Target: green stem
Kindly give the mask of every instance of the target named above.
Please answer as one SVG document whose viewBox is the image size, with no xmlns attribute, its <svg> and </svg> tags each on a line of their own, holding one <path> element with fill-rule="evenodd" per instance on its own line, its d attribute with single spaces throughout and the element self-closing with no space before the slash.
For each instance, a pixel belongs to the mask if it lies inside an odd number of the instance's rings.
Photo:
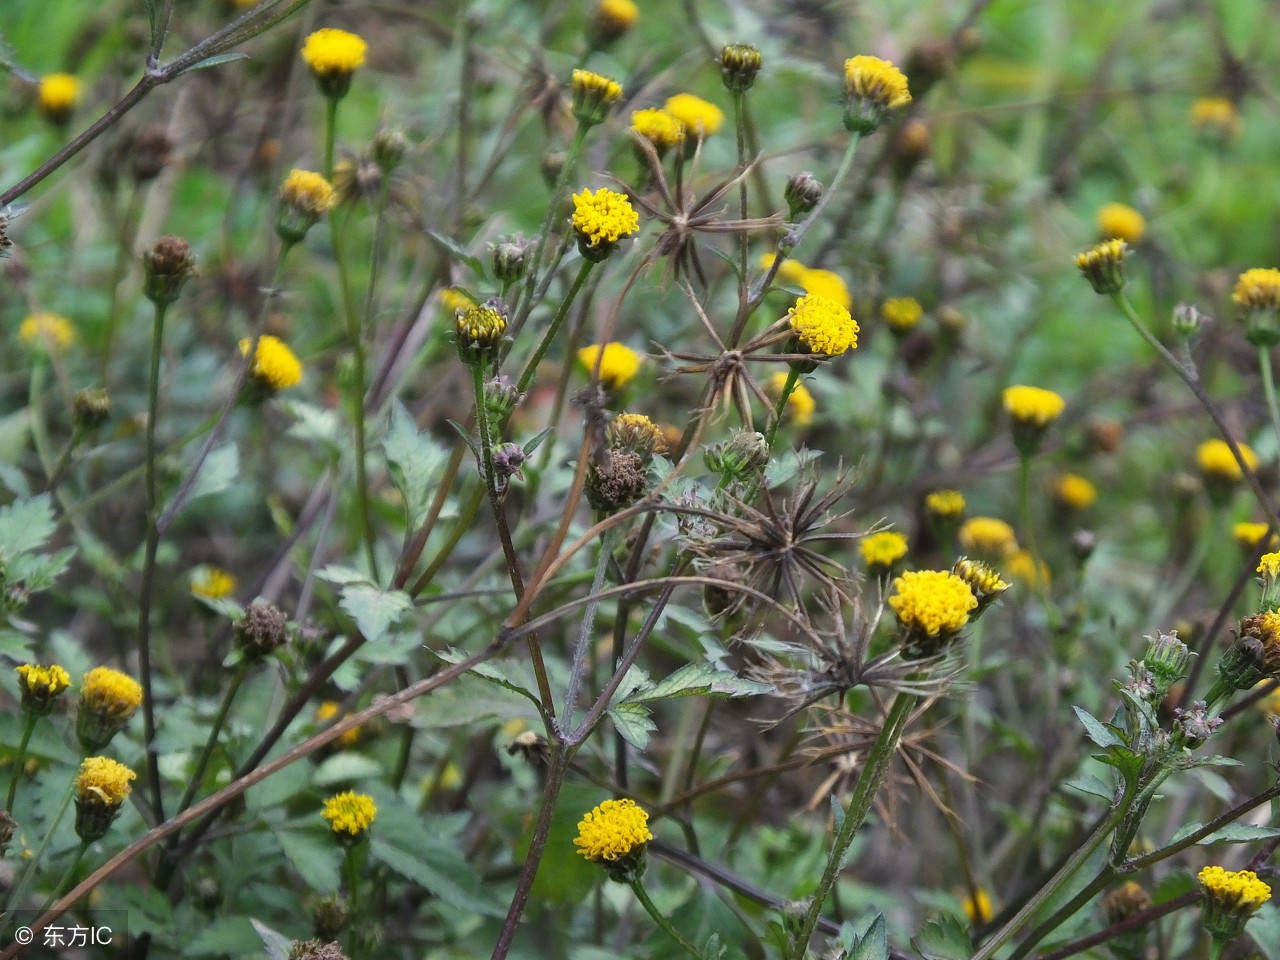
<svg viewBox="0 0 1280 960">
<path fill-rule="evenodd" d="M 43 389 L 48 369 L 49 359 L 42 354 L 37 354 L 33 362 L 28 392 L 28 413 L 31 436 L 42 469 L 47 479 L 52 476 L 55 468 L 50 449 L 43 416 Z"/>
<path fill-rule="evenodd" d="M 1031 457 L 1026 453 L 1020 453 L 1019 472 L 1019 491 L 1020 511 L 1028 548 L 1031 559 L 1032 582 L 1043 606 L 1050 632 L 1056 633 L 1060 625 L 1059 611 L 1050 597 L 1047 580 L 1047 566 L 1044 562 L 1038 547 L 1033 513 L 1031 507 L 1030 484 L 1030 467 Z"/>
<path fill-rule="evenodd" d="M 775 404 L 774 414 L 766 434 L 766 444 L 771 454 L 778 428 L 780 424 L 787 402 L 794 390 L 799 380 L 799 372 L 793 367 L 789 367 L 787 378 Z"/>
<path fill-rule="evenodd" d="M 591 261 L 584 259 L 577 275 L 551 323 L 548 327 L 532 356 L 526 364 L 517 383 L 517 392 L 523 393 L 535 377 L 538 366 L 568 314 L 569 308 L 584 284 L 590 271 L 595 264 Z"/>
<path fill-rule="evenodd" d="M 5 809 L 12 812 L 16 796 L 18 780 L 24 765 L 25 753 L 39 717 L 34 711 L 28 711 L 23 731 L 16 755 L 12 762 L 11 776 L 5 805 Z"/>
<path fill-rule="evenodd" d="M 334 165 L 334 159 L 336 132 L 336 117 L 339 100 L 333 97 L 326 97 L 325 106 L 324 161 L 324 178 L 332 183 Z"/>
<path fill-rule="evenodd" d="M 71 459 L 84 436 L 84 430 L 78 426 L 73 429 L 72 435 L 59 457 L 49 478 L 46 490 L 51 496 L 56 493 L 58 487 L 71 463 Z"/>
<path fill-rule="evenodd" d="M 1276 435 L 1277 443 L 1280 444 L 1280 406 L 1277 401 L 1270 351 L 1266 346 L 1258 345 L 1258 351 L 1260 368 L 1265 397 L 1273 429 Z"/>
<path fill-rule="evenodd" d="M 824 872 L 792 946 L 791 960 L 801 960 L 805 955 L 809 941 L 818 922 L 824 902 L 833 888 L 855 834 L 870 811 L 876 794 L 888 772 L 911 712 L 918 699 L 914 694 L 899 693 L 895 697 L 878 736 L 868 755 L 830 852 Z"/>
<path fill-rule="evenodd" d="M 571 727 L 578 694 L 585 668 L 586 656 L 599 604 L 598 600 L 593 599 L 584 612 L 577 642 L 575 647 L 563 714 L 566 727 Z M 589 596 L 595 597 L 603 588 L 609 560 L 612 554 L 618 527 L 608 527 L 601 536 L 598 558 Z"/>
<path fill-rule="evenodd" d="M 61 894 L 78 869 L 89 846 L 89 842 L 82 839 L 74 856 L 61 876 L 40 910 L 42 914 L 46 912 L 52 904 Z"/>
<path fill-rule="evenodd" d="M 1111 864 L 1107 864 L 1091 881 L 1066 903 L 1042 923 L 1035 927 L 1010 955 L 1006 960 L 1022 960 L 1046 936 L 1090 902 L 1094 897 L 1108 886 L 1116 876 L 1116 871 Z"/>
<path fill-rule="evenodd" d="M 44 835 L 39 846 L 27 864 L 17 885 L 13 889 L 8 900 L 5 914 L 21 906 L 22 900 L 35 877 L 41 860 L 71 801 L 75 791 L 75 779 L 72 778 L 53 816 L 48 822 Z"/>
<path fill-rule="evenodd" d="M 703 954 L 677 930 L 667 917 L 653 903 L 643 885 L 642 880 L 638 877 L 628 883 L 641 904 L 658 926 L 677 942 L 688 953 L 697 960 L 704 960 Z"/>
<path fill-rule="evenodd" d="M 138 635 L 140 670 L 143 696 L 144 732 L 150 798 L 156 822 L 164 820 L 158 757 L 155 741 L 156 734 L 151 655 L 151 613 L 159 535 L 159 506 L 155 434 L 158 417 L 160 369 L 163 343 L 163 335 L 167 304 L 155 303 L 148 389 L 148 410 L 145 431 L 144 475 L 147 509 L 147 525 L 145 549 L 139 598 Z"/>
<path fill-rule="evenodd" d="M 120 311 L 120 287 L 124 280 L 133 251 L 140 219 L 143 191 L 135 184 L 131 189 L 130 196 L 121 228 L 115 261 L 109 281 L 109 301 L 104 334 L 99 372 L 99 380 L 106 386 L 110 363 L 115 345 L 115 337 Z"/>
<path fill-rule="evenodd" d="M 201 755 L 189 779 L 188 785 L 177 809 L 178 814 L 185 811 L 192 801 L 207 770 L 209 762 L 216 747 L 219 735 L 228 715 L 230 707 L 248 672 L 248 661 L 243 659 L 238 664 L 221 702 L 218 712 L 214 720 Z"/>
</svg>

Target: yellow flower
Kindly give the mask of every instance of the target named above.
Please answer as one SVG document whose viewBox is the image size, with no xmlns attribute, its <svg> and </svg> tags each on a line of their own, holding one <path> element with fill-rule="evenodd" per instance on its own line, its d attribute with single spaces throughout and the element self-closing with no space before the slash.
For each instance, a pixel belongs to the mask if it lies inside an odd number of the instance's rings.
<svg viewBox="0 0 1280 960">
<path fill-rule="evenodd" d="M 1270 679 L 1264 679 L 1255 684 L 1253 690 L 1263 686 L 1270 688 L 1257 702 L 1257 707 L 1262 714 L 1267 717 L 1280 717 L 1280 686 L 1274 685 Z"/>
<path fill-rule="evenodd" d="M 324 724 L 338 716 L 340 706 L 338 702 L 331 700 L 325 700 L 317 708 L 315 712 L 315 718 L 318 723 Z M 362 737 L 363 727 L 359 725 L 340 735 L 337 739 L 339 745 L 350 748 L 358 745 Z"/>
<path fill-rule="evenodd" d="M 1199 132 L 1209 138 L 1224 141 L 1232 139 L 1240 133 L 1242 124 L 1236 105 L 1230 100 L 1222 97 L 1206 97 L 1197 99 L 1192 105 L 1191 112 L 1192 123 Z"/>
<path fill-rule="evenodd" d="M 55 664 L 47 666 L 36 664 L 23 664 L 14 669 L 18 673 L 23 706 L 38 715 L 47 715 L 52 709 L 55 702 L 70 686 L 70 676 L 63 666 Z"/>
<path fill-rule="evenodd" d="M 1090 282 L 1096 293 L 1103 294 L 1110 294 L 1118 292 L 1123 288 L 1125 280 L 1124 262 L 1127 251 L 1126 241 L 1119 239 L 1110 239 L 1096 245 L 1087 251 L 1080 253 L 1075 259 L 1075 264 L 1085 278 Z"/>
<path fill-rule="evenodd" d="M 75 331 L 69 320 L 51 312 L 41 311 L 28 315 L 19 326 L 19 337 L 26 346 L 33 349 L 38 348 L 50 353 L 58 353 L 70 346 L 75 340 Z"/>
<path fill-rule="evenodd" d="M 1058 418 L 1065 408 L 1065 402 L 1060 395 L 1052 391 L 1032 386 L 1017 385 L 1006 388 L 1003 392 L 1003 405 L 1015 424 L 1024 424 L 1038 428 L 1046 427 Z"/>
<path fill-rule="evenodd" d="M 886 322 L 894 333 L 902 334 L 909 331 L 917 325 L 923 314 L 922 308 L 918 301 L 911 297 L 887 299 L 882 306 L 882 314 Z"/>
<path fill-rule="evenodd" d="M 1131 245 L 1138 244 L 1146 233 L 1146 221 L 1142 214 L 1135 209 L 1126 205 L 1112 202 L 1103 206 L 1097 213 L 1097 223 L 1099 232 L 1103 240 L 1119 239 Z"/>
<path fill-rule="evenodd" d="M 351 841 L 362 838 L 374 821 L 377 811 L 376 805 L 371 796 L 345 791 L 326 800 L 322 813 L 323 818 L 328 822 L 333 833 L 341 840 Z"/>
<path fill-rule="evenodd" d="M 776 279 L 784 283 L 803 286 L 802 279 L 810 269 L 795 260 L 789 258 L 783 260 L 776 274 Z M 762 270 L 769 271 L 776 259 L 776 254 L 768 253 L 761 255 L 759 262 Z M 839 299 L 834 296 L 830 299 Z"/>
<path fill-rule="evenodd" d="M 631 0 L 600 0 L 593 12 L 587 26 L 588 36 L 595 45 L 602 46 L 617 40 L 628 32 L 637 20 L 639 11 L 636 3 Z"/>
<path fill-rule="evenodd" d="M 1017 542 L 1013 528 L 1005 521 L 995 518 L 983 516 L 976 516 L 967 520 L 961 527 L 958 535 L 960 543 L 965 550 L 992 557 L 1005 556 L 1017 550 Z"/>
<path fill-rule="evenodd" d="M 499 300 L 490 300 L 483 304 L 473 304 L 457 314 L 455 321 L 456 345 L 461 361 L 470 364 L 488 364 L 497 360 L 503 338 L 507 328 L 507 319 L 504 312 L 506 306 Z"/>
<path fill-rule="evenodd" d="M 137 778 L 135 772 L 114 759 L 99 756 L 85 759 L 74 782 L 75 798 L 81 802 L 95 801 L 107 807 L 119 807 L 131 793 L 130 782 Z"/>
<path fill-rule="evenodd" d="M 328 211 L 335 205 L 337 198 L 332 186 L 321 174 L 309 171 L 293 169 L 285 180 L 280 192 L 280 199 L 285 205 L 302 213 L 318 216 Z"/>
<path fill-rule="evenodd" d="M 661 455 L 667 452 L 667 443 L 665 433 L 647 415 L 625 412 L 616 417 L 608 426 L 606 433 L 607 443 L 610 448 L 633 452 L 646 459 L 655 453 Z"/>
<path fill-rule="evenodd" d="M 449 314 L 454 314 L 467 309 L 475 305 L 475 301 L 463 292 L 454 288 L 443 288 L 438 295 L 441 304 Z"/>
<path fill-rule="evenodd" d="M 227 571 L 214 566 L 201 565 L 193 571 L 190 584 L 190 592 L 195 596 L 209 600 L 218 600 L 230 596 L 235 592 L 238 582 L 236 577 Z"/>
<path fill-rule="evenodd" d="M 1098 494 L 1096 486 L 1086 478 L 1073 473 L 1067 473 L 1058 477 L 1053 486 L 1052 495 L 1056 504 L 1065 509 L 1077 511 L 1085 510 L 1096 502 Z"/>
<path fill-rule="evenodd" d="M 685 135 L 684 126 L 675 116 L 668 111 L 660 108 L 649 108 L 633 112 L 631 116 L 631 129 L 652 143 L 659 154 L 682 141 Z"/>
<path fill-rule="evenodd" d="M 287 345 L 273 335 L 262 335 L 258 341 L 251 373 L 256 380 L 271 391 L 278 391 L 297 385 L 303 379 L 303 369 L 301 363 Z M 242 355 L 247 356 L 253 344 L 252 338 L 244 338 L 239 343 L 239 348 Z"/>
<path fill-rule="evenodd" d="M 900 533 L 893 531 L 881 531 L 864 537 L 860 540 L 859 547 L 864 563 L 873 570 L 878 568 L 887 571 L 896 562 L 906 555 L 908 548 L 907 538 Z"/>
<path fill-rule="evenodd" d="M 81 712 L 88 712 L 99 722 L 113 726 L 117 729 L 134 716 L 142 701 L 142 688 L 138 682 L 126 674 L 108 667 L 96 667 L 87 673 L 82 683 L 79 708 Z"/>
<path fill-rule="evenodd" d="M 1261 557 L 1256 572 L 1260 573 L 1273 581 L 1280 577 L 1280 552 L 1268 552 Z M 1261 534 L 1255 541 L 1255 545 L 1261 538 Z"/>
<path fill-rule="evenodd" d="M 1227 940 L 1239 935 L 1248 919 L 1271 897 L 1271 887 L 1251 871 L 1228 871 L 1220 866 L 1206 866 L 1197 875 L 1204 898 L 1202 921 L 1206 929 L 1213 937 Z"/>
<path fill-rule="evenodd" d="M 966 506 L 965 498 L 960 492 L 952 490 L 940 490 L 929 493 L 925 498 L 925 506 L 929 513 L 935 517 L 941 519 L 955 518 L 963 514 Z"/>
<path fill-rule="evenodd" d="M 837 303 L 846 310 L 850 310 L 852 306 L 852 297 L 844 280 L 837 274 L 828 270 L 801 267 L 795 282 L 805 290 L 807 294 L 820 296 Z M 786 261 L 778 274 L 783 275 L 790 261 Z"/>
<path fill-rule="evenodd" d="M 798 427 L 807 427 L 812 423 L 816 405 L 814 398 L 803 383 L 797 383 L 787 400 L 786 409 Z M 788 378 L 788 373 L 780 372 L 773 375 L 765 384 L 766 392 L 775 398 L 779 396 Z"/>
<path fill-rule="evenodd" d="M 300 54 L 310 68 L 324 94 L 336 98 L 345 95 L 349 87 L 351 76 L 365 62 L 367 43 L 357 35 L 340 29 L 324 28 L 311 33 L 306 39 Z"/>
<path fill-rule="evenodd" d="M 684 126 L 686 135 L 695 138 L 704 138 L 715 133 L 724 121 L 724 113 L 713 104 L 689 93 L 680 93 L 669 98 L 664 105 L 665 109 L 679 120 Z"/>
<path fill-rule="evenodd" d="M 1048 566 L 1042 561 L 1037 564 L 1031 553 L 1026 550 L 1016 550 L 1004 562 L 1005 571 L 1010 578 L 1018 580 L 1030 587 L 1035 587 L 1042 584 L 1047 586 L 1051 581 L 1051 576 Z"/>
<path fill-rule="evenodd" d="M 38 84 L 37 95 L 37 104 L 40 111 L 46 118 L 55 123 L 65 122 L 71 115 L 80 97 L 81 81 L 76 77 L 66 73 L 54 73 L 41 78 Z"/>
<path fill-rule="evenodd" d="M 1208 478 L 1234 483 L 1243 479 L 1243 471 L 1233 455 L 1230 447 L 1225 441 L 1215 438 L 1200 444 L 1196 452 L 1196 459 L 1200 470 Z M 1251 448 L 1241 442 L 1237 444 L 1242 459 L 1251 471 L 1257 470 L 1258 458 Z"/>
<path fill-rule="evenodd" d="M 923 634 L 930 638 L 943 638 L 955 633 L 967 624 L 971 613 L 979 604 L 967 582 L 948 571 L 907 571 L 894 580 L 895 593 L 887 600 L 898 619 L 909 632 Z"/>
<path fill-rule="evenodd" d="M 975 895 L 966 895 L 963 900 L 962 907 L 970 923 L 976 925 L 989 923 L 993 917 L 993 911 L 991 899 L 986 889 L 978 888 Z"/>
<path fill-rule="evenodd" d="M 961 557 L 953 565 L 952 572 L 969 586 L 978 602 L 978 606 L 973 616 L 974 620 L 1010 586 L 993 567 L 982 561 Z"/>
<path fill-rule="evenodd" d="M 602 385 L 611 390 L 617 390 L 627 385 L 638 373 L 643 363 L 643 357 L 622 343 L 611 342 L 601 347 L 595 344 L 578 350 L 578 362 L 590 374 L 594 368 L 598 357 L 600 357 L 599 379 Z"/>
<path fill-rule="evenodd" d="M 1269 528 L 1268 524 L 1263 522 L 1240 522 L 1233 525 L 1233 538 L 1240 548 L 1250 553 L 1260 545 Z M 1277 537 L 1273 534 L 1270 545 L 1277 545 Z"/>
<path fill-rule="evenodd" d="M 807 352 L 834 357 L 857 347 L 857 336 L 859 326 L 846 309 L 837 302 L 815 294 L 809 294 L 799 299 L 788 311 L 790 327 L 794 337 Z"/>
<path fill-rule="evenodd" d="M 572 226 L 578 237 L 579 250 L 586 256 L 591 256 L 590 251 L 606 255 L 617 241 L 638 231 L 639 223 L 638 216 L 626 195 L 603 187 L 593 193 L 589 189 L 573 196 L 575 211 L 572 220 Z"/>
<path fill-rule="evenodd" d="M 879 125 L 888 110 L 897 109 L 911 102 L 911 97 L 906 76 L 891 62 L 873 56 L 859 55 L 845 61 L 844 67 L 846 108 L 844 121 L 847 129 L 859 133 L 869 133 Z"/>
<path fill-rule="evenodd" d="M 1280 270 L 1272 268 L 1254 268 L 1246 271 L 1239 276 L 1232 295 L 1233 302 L 1243 308 L 1250 310 L 1280 310 Z"/>
<path fill-rule="evenodd" d="M 581 855 L 595 863 L 610 862 L 636 855 L 653 837 L 647 826 L 648 814 L 630 799 L 604 801 L 584 815 L 578 825 L 578 834 L 573 842 Z"/>
<path fill-rule="evenodd" d="M 623 89 L 621 85 L 610 78 L 590 71 L 574 69 L 571 79 L 572 113 L 579 122 L 585 126 L 592 126 L 603 121 L 614 104 L 622 97 Z"/>
</svg>

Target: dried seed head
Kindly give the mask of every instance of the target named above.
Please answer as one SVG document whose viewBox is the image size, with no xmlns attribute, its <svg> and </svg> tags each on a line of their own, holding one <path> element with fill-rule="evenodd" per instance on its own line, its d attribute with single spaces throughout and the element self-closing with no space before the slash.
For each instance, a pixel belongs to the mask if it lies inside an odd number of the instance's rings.
<svg viewBox="0 0 1280 960">
<path fill-rule="evenodd" d="M 286 643 L 288 638 L 288 619 L 284 612 L 266 601 L 256 600 L 247 608 L 243 617 L 235 623 L 235 642 L 249 660 L 262 659 Z"/>
</svg>

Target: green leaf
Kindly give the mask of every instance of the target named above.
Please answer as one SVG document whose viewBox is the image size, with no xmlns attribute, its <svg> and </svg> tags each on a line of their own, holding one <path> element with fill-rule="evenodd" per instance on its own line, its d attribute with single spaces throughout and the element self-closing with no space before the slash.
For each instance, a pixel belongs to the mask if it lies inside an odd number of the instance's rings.
<svg viewBox="0 0 1280 960">
<path fill-rule="evenodd" d="M 615 704 L 607 709 L 607 713 L 618 732 L 628 743 L 640 750 L 645 749 L 651 732 L 657 729 L 647 708 L 638 702 L 624 702 Z"/>
<path fill-rule="evenodd" d="M 493 917 L 503 916 L 506 912 L 470 877 L 471 882 L 461 882 L 462 878 L 456 871 L 451 870 L 447 872 L 437 868 L 426 860 L 407 852 L 397 844 L 375 835 L 370 841 L 370 852 L 372 856 L 395 872 L 429 890 L 443 902 L 458 909 Z"/>
<path fill-rule="evenodd" d="M 1097 745 L 1105 749 L 1114 746 L 1124 746 L 1124 741 L 1113 732 L 1110 727 L 1102 722 L 1080 707 L 1072 707 L 1084 727 L 1090 739 Z"/>
<path fill-rule="evenodd" d="M 383 445 L 391 478 L 405 500 L 408 525 L 412 528 L 418 527 L 426 516 L 437 478 L 447 458 L 446 449 L 417 428 L 416 423 L 403 405 L 398 401 L 393 405 Z"/>
<path fill-rule="evenodd" d="M 296 824 L 274 828 L 273 832 L 283 851 L 285 856 L 308 885 L 320 894 L 329 894 L 337 892 L 341 874 L 342 854 L 327 830 L 323 834 L 309 826 L 305 829 Z"/>
<path fill-rule="evenodd" d="M 239 460 L 238 449 L 233 441 L 212 450 L 201 467 L 187 500 L 187 505 L 199 498 L 223 492 L 232 485 L 239 473 Z"/>
<path fill-rule="evenodd" d="M 54 533 L 56 526 L 48 494 L 42 494 L 34 498 L 19 500 L 0 508 L 0 557 L 10 564 L 22 554 L 38 549 Z"/>
<path fill-rule="evenodd" d="M 846 960 L 887 960 L 888 956 L 886 925 L 883 914 L 877 913 L 868 929 L 860 936 L 855 936 L 844 955 Z"/>
<path fill-rule="evenodd" d="M 48 555 L 28 554 L 16 558 L 8 569 L 8 578 L 13 581 L 20 581 L 32 592 L 47 590 L 65 570 L 76 552 L 75 548 L 69 547 Z"/>
<path fill-rule="evenodd" d="M 197 70 L 207 69 L 231 62 L 247 59 L 248 55 L 244 53 L 223 53 L 206 58 L 175 73 L 175 77 Z"/>
<path fill-rule="evenodd" d="M 297 400 L 277 401 L 277 404 L 296 421 L 286 431 L 287 435 L 304 441 L 322 444 L 333 450 L 339 450 L 343 436 L 341 422 L 337 411 L 320 407 Z"/>
<path fill-rule="evenodd" d="M 530 672 L 523 664 L 509 660 L 491 660 L 474 666 L 470 673 L 522 696 L 536 704 L 540 702 L 535 692 L 536 684 Z M 444 651 L 433 651 L 437 657 L 447 663 L 454 664 L 459 663 L 467 658 L 468 654 L 451 648 Z"/>
<path fill-rule="evenodd" d="M 768 685 L 745 679 L 707 663 L 689 663 L 645 691 L 638 691 L 626 699 L 636 702 L 640 702 L 697 695 L 706 695 L 726 697 L 738 697 L 764 694 L 772 688 Z"/>
<path fill-rule="evenodd" d="M 322 579 L 341 585 L 340 605 L 355 621 L 361 632 L 369 642 L 377 641 L 412 608 L 412 599 L 403 591 L 382 589 L 358 571 L 338 566 L 328 566 L 318 574 Z"/>
<path fill-rule="evenodd" d="M 1114 796 L 1114 789 L 1096 776 L 1086 774 L 1063 783 L 1064 787 L 1089 796 L 1099 797 L 1106 802 L 1110 803 Z"/>
<path fill-rule="evenodd" d="M 268 960 L 287 960 L 293 943 L 292 939 L 281 934 L 254 918 L 250 918 L 250 922 L 261 938 L 267 954 Z"/>
<path fill-rule="evenodd" d="M 425 230 L 430 237 L 458 260 L 466 265 L 479 277 L 483 278 L 485 274 L 484 267 L 480 260 L 472 256 L 469 252 L 450 237 L 433 230 Z"/>
<path fill-rule="evenodd" d="M 1255 826 L 1241 823 L 1234 823 L 1226 826 L 1198 842 L 1202 845 L 1208 845 L 1218 843 L 1242 843 L 1273 839 L 1280 836 L 1280 827 Z"/>
<path fill-rule="evenodd" d="M 315 770 L 312 781 L 316 786 L 325 787 L 357 783 L 382 777 L 385 771 L 378 762 L 360 753 L 349 751 L 341 751 L 326 758 Z"/>
<path fill-rule="evenodd" d="M 19 662 L 30 661 L 33 655 L 34 638 L 28 637 L 9 629 L 2 629 L 0 633 L 0 655 Z"/>
<path fill-rule="evenodd" d="M 216 957 L 244 957 L 256 955 L 261 939 L 247 917 L 240 916 L 230 916 L 217 919 L 204 926 L 183 946 L 181 955 L 193 957 L 211 956 Z"/>
<path fill-rule="evenodd" d="M 968 931 L 954 915 L 944 914 L 941 918 L 927 922 L 916 937 L 911 940 L 912 946 L 927 960 L 967 960 L 973 954 L 973 947 Z"/>
</svg>

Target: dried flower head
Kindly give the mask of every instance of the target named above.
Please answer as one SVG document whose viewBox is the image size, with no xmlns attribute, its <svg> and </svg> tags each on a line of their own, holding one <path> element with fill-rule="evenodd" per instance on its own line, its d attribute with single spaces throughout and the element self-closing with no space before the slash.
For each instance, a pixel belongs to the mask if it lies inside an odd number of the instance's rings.
<svg viewBox="0 0 1280 960">
<path fill-rule="evenodd" d="M 924 313 L 920 304 L 915 298 L 909 297 L 887 299 L 882 306 L 882 315 L 891 331 L 898 335 L 906 334 L 916 327 Z"/>
<path fill-rule="evenodd" d="M 303 367 L 297 357 L 285 343 L 273 335 L 264 334 L 259 337 L 254 352 L 250 374 L 254 381 L 269 393 L 274 393 L 297 385 L 303 378 Z M 248 356 L 254 345 L 252 338 L 242 338 L 239 343 L 239 349 L 242 356 Z"/>
<path fill-rule="evenodd" d="M 593 192 L 587 189 L 573 196 L 575 211 L 571 223 L 577 236 L 579 252 L 587 259 L 598 262 L 606 258 L 620 239 L 630 236 L 639 230 L 639 218 L 626 195 L 603 187 Z"/>
<path fill-rule="evenodd" d="M 103 387 L 87 387 L 79 390 L 73 395 L 72 414 L 74 425 L 81 430 L 93 430 L 105 423 L 110 416 L 112 406 L 110 394 Z"/>
<path fill-rule="evenodd" d="M 70 685 L 70 676 L 63 666 L 55 664 L 46 666 L 37 664 L 23 664 L 14 669 L 18 676 L 23 710 L 41 717 L 50 713 L 58 700 Z"/>
<path fill-rule="evenodd" d="M 70 321 L 64 317 L 47 311 L 41 311 L 27 315 L 19 327 L 19 339 L 29 348 L 51 354 L 59 353 L 71 345 L 76 339 L 75 330 Z"/>
<path fill-rule="evenodd" d="M 724 122 L 724 113 L 712 103 L 689 93 L 681 93 L 668 98 L 664 105 L 665 110 L 674 116 L 684 127 L 686 136 L 696 140 L 702 139 L 715 133 Z"/>
<path fill-rule="evenodd" d="M 273 604 L 263 600 L 256 600 L 247 607 L 243 616 L 234 623 L 234 641 L 248 660 L 258 660 L 270 654 L 286 643 L 288 639 L 288 616 Z"/>
<path fill-rule="evenodd" d="M 352 75 L 364 63 L 367 51 L 367 43 L 357 35 L 340 29 L 324 28 L 311 33 L 306 39 L 300 54 L 310 68 L 322 93 L 326 96 L 335 99 L 343 97 L 349 89 Z"/>
<path fill-rule="evenodd" d="M 144 293 L 156 306 L 167 306 L 177 299 L 183 287 L 195 270 L 195 260 L 191 253 L 190 244 L 184 239 L 173 236 L 163 236 L 142 254 L 145 275 Z"/>
<path fill-rule="evenodd" d="M 1119 239 L 1110 239 L 1096 245 L 1087 251 L 1080 253 L 1075 259 L 1076 266 L 1091 284 L 1097 294 L 1115 294 L 1123 288 L 1125 281 L 1124 261 L 1127 251 L 1126 241 Z"/>
<path fill-rule="evenodd" d="M 831 357 L 837 356 L 857 347 L 858 324 L 851 316 L 848 310 L 835 301 L 815 294 L 809 294 L 797 300 L 788 311 L 790 327 L 794 344 L 799 352 Z"/>
<path fill-rule="evenodd" d="M 887 112 L 908 105 L 912 100 L 906 76 L 891 62 L 873 56 L 859 55 L 845 61 L 844 68 L 846 106 L 844 117 L 846 129 L 858 133 L 870 133 L 879 126 Z"/>
<path fill-rule="evenodd" d="M 377 812 L 377 808 L 372 796 L 346 791 L 326 800 L 321 814 L 329 824 L 331 830 L 339 842 L 348 843 L 356 842 L 364 838 L 375 819 Z"/>
<path fill-rule="evenodd" d="M 1146 234 L 1146 220 L 1140 212 L 1128 205 L 1112 202 L 1099 209 L 1096 217 L 1099 234 L 1102 240 L 1120 239 L 1130 245 L 1137 245 Z"/>
<path fill-rule="evenodd" d="M 66 73 L 55 73 L 42 77 L 38 82 L 36 103 L 41 114 L 52 123 L 61 126 L 69 120 L 80 98 L 81 82 L 77 77 Z"/>
<path fill-rule="evenodd" d="M 579 350 L 577 356 L 579 364 L 589 375 L 595 370 L 598 357 L 599 367 L 599 381 L 607 389 L 615 391 L 627 386 L 643 366 L 644 357 L 620 342 L 609 342 L 602 347 L 598 345 L 590 345 Z"/>
<path fill-rule="evenodd" d="M 587 127 L 598 124 L 604 120 L 613 106 L 621 99 L 623 92 L 622 86 L 611 78 L 587 70 L 575 69 L 572 74 L 571 81 L 572 113 L 579 123 Z"/>
</svg>

